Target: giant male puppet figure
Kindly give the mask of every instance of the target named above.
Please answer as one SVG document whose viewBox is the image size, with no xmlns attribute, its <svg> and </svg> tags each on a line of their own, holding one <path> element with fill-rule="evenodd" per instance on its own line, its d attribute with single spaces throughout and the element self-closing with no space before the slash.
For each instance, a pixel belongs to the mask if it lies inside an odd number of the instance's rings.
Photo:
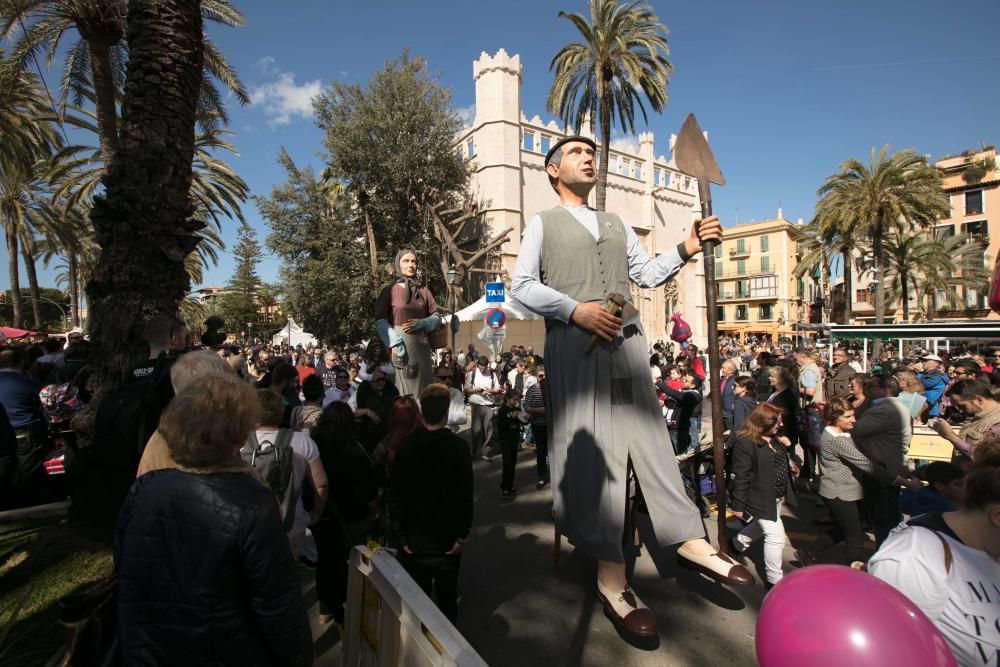
<svg viewBox="0 0 1000 667">
<path fill-rule="evenodd" d="M 649 375 L 646 339 L 637 316 L 624 321 L 605 310 L 608 294 L 630 295 L 629 280 L 646 289 L 658 286 L 677 273 L 705 240 L 722 241 L 722 228 L 715 216 L 695 223 L 687 241 L 652 260 L 644 253 L 632 228 L 616 214 L 596 211 L 585 202 L 598 177 L 593 140 L 575 135 L 557 142 L 546 155 L 545 168 L 561 205 L 537 214 L 526 227 L 512 283 L 512 296 L 546 320 L 545 357 L 549 389 L 549 437 L 556 525 L 576 546 L 597 558 L 598 595 L 614 623 L 635 634 L 648 637 L 656 632 L 655 616 L 628 587 L 623 546 L 629 459 L 634 467 L 659 544 L 679 544 L 678 562 L 728 584 L 752 583 L 750 572 L 707 542 L 699 511 L 686 494 Z M 600 342 L 588 351 L 588 344 L 595 335 Z"/>
</svg>

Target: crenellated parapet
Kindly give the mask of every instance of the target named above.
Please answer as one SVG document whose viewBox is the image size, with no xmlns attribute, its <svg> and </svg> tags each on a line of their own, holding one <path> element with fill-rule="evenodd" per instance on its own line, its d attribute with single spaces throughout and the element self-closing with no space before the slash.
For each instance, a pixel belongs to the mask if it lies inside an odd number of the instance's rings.
<svg viewBox="0 0 1000 667">
<path fill-rule="evenodd" d="M 474 76 L 474 81 L 479 79 L 482 75 L 496 71 L 503 72 L 515 76 L 520 80 L 521 74 L 521 66 L 519 54 L 509 57 L 505 50 L 501 48 L 493 57 L 485 52 L 481 52 L 480 58 L 473 62 Z"/>
</svg>

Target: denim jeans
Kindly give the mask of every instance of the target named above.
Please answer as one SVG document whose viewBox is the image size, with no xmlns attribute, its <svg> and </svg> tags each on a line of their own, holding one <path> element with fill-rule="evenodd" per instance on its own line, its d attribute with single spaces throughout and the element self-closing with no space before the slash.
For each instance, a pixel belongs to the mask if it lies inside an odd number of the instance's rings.
<svg viewBox="0 0 1000 667">
<path fill-rule="evenodd" d="M 690 442 L 689 447 L 699 448 L 700 444 L 700 435 L 701 421 L 700 417 L 694 417 L 693 415 L 690 419 L 689 433 L 690 431 Z"/>
</svg>

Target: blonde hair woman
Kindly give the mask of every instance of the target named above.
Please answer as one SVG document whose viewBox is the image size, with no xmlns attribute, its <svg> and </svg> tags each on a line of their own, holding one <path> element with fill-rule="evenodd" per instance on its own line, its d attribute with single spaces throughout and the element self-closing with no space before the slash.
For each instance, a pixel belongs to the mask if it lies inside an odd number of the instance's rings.
<svg viewBox="0 0 1000 667">
<path fill-rule="evenodd" d="M 924 409 L 927 402 L 924 396 L 924 388 L 923 384 L 912 371 L 904 370 L 900 370 L 895 375 L 901 390 L 897 398 L 906 406 L 910 413 L 912 419 L 920 421 L 920 416 Z"/>
</svg>

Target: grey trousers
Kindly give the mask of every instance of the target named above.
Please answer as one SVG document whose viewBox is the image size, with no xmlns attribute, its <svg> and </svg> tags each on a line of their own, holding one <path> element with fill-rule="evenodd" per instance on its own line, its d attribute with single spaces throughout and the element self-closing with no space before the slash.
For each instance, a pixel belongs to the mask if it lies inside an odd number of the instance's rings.
<svg viewBox="0 0 1000 667">
<path fill-rule="evenodd" d="M 483 454 L 489 455 L 489 451 L 492 447 L 494 408 L 490 405 L 481 405 L 474 403 L 470 403 L 471 411 L 471 454 L 474 459 Z"/>
<path fill-rule="evenodd" d="M 686 494 L 649 374 L 647 344 L 638 319 L 626 323 L 621 335 L 611 343 L 599 343 L 587 357 L 582 352 L 592 335 L 575 326 L 548 320 L 545 347 L 545 358 L 549 397 L 549 444 L 556 525 L 576 546 L 600 560 L 623 562 L 622 546 L 627 496 L 627 462 L 631 458 L 649 513 L 658 543 L 664 546 L 705 536 L 700 514 Z"/>
</svg>

